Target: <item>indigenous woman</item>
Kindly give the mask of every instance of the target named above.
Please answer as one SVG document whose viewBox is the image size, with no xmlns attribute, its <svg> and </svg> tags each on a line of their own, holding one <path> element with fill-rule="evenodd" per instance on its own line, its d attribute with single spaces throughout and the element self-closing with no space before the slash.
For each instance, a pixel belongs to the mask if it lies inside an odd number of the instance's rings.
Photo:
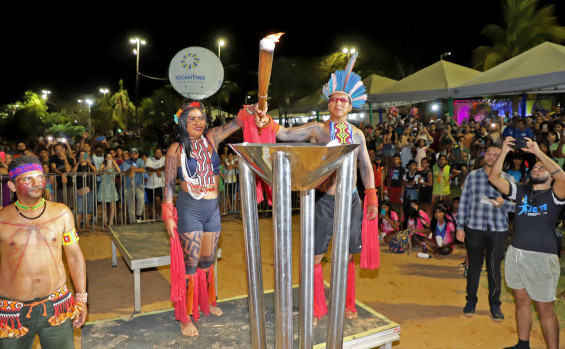
<svg viewBox="0 0 565 349">
<path fill-rule="evenodd" d="M 197 321 L 201 310 L 206 316 L 210 313 L 219 316 L 223 313 L 216 305 L 213 263 L 221 228 L 219 205 L 219 182 L 220 158 L 215 150 L 218 145 L 242 125 L 239 119 L 207 131 L 206 117 L 204 106 L 198 102 L 193 102 L 182 107 L 175 115 L 175 120 L 178 124 L 179 142 L 172 144 L 167 151 L 166 158 L 165 191 L 162 217 L 171 239 L 171 298 L 175 304 L 175 318 L 179 320 L 182 334 L 188 336 L 197 336 L 198 332 L 190 317 Z M 180 179 L 181 185 L 174 208 L 173 199 L 177 175 Z M 175 243 L 180 243 L 177 250 L 175 252 Z"/>
</svg>

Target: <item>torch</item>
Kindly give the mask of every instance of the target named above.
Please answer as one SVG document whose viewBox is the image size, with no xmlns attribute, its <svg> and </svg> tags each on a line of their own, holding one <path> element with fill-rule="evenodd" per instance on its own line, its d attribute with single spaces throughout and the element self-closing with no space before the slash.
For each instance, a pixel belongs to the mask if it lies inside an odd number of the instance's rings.
<svg viewBox="0 0 565 349">
<path fill-rule="evenodd" d="M 258 104 L 259 110 L 265 110 L 269 84 L 270 80 L 272 65 L 275 44 L 284 33 L 280 33 L 276 34 L 270 35 L 260 40 L 260 54 L 259 59 L 258 82 Z"/>
</svg>

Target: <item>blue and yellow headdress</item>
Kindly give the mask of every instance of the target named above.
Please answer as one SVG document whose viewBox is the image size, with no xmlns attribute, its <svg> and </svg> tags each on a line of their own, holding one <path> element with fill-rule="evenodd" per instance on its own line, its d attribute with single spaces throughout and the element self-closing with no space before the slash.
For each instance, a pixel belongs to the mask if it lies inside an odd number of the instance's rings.
<svg viewBox="0 0 565 349">
<path fill-rule="evenodd" d="M 353 66 L 359 53 L 356 52 L 351 58 L 348 63 L 345 70 L 338 70 L 332 74 L 328 82 L 324 86 L 322 90 L 322 98 L 327 101 L 329 101 L 331 95 L 335 92 L 342 92 L 346 94 L 350 97 L 353 108 L 361 108 L 367 99 L 366 89 L 364 86 L 360 76 L 352 71 Z"/>
</svg>

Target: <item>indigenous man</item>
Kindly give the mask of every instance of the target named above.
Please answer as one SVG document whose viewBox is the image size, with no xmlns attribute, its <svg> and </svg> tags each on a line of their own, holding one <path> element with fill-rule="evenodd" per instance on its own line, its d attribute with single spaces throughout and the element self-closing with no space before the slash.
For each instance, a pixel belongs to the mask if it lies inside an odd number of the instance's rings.
<svg viewBox="0 0 565 349">
<path fill-rule="evenodd" d="M 363 105 L 367 97 L 360 76 L 351 71 L 357 55 L 356 53 L 351 59 L 345 71 L 338 71 L 333 74 L 323 90 L 323 98 L 327 100 L 330 117 L 329 121 L 309 123 L 303 126 L 292 128 L 286 128 L 279 126 L 263 111 L 257 109 L 257 105 L 245 107 L 241 110 L 238 117 L 243 120 L 250 120 L 255 118 L 250 115 L 257 113 L 263 131 L 271 129 L 276 135 L 276 139 L 280 141 L 308 141 L 320 143 L 327 143 L 333 140 L 337 140 L 341 143 L 351 143 L 360 145 L 355 151 L 355 155 L 365 189 L 365 200 L 368 204 L 366 219 L 373 220 L 377 215 L 377 199 L 372 166 L 366 146 L 365 138 L 362 131 L 347 122 L 347 117 L 352 107 L 359 108 Z M 333 223 L 336 186 L 336 178 L 335 173 L 316 189 L 315 223 L 314 312 L 315 322 L 327 313 L 327 305 L 325 299 L 321 261 L 328 248 L 333 232 Z M 345 316 L 351 319 L 357 317 L 357 311 L 355 307 L 355 263 L 353 259 L 353 255 L 361 252 L 362 246 L 361 235 L 363 216 L 363 209 L 354 183 L 353 188 L 351 216 L 351 226 L 349 248 L 349 261 Z M 258 124 L 249 121 L 249 125 Z"/>
<path fill-rule="evenodd" d="M 87 313 L 86 274 L 85 261 L 79 244 L 71 211 L 64 204 L 45 201 L 42 197 L 45 187 L 45 177 L 39 160 L 32 156 L 22 156 L 9 163 L 9 187 L 17 196 L 16 202 L 0 210 L 0 348 L 32 348 L 37 333 L 42 348 L 74 348 L 73 326 L 80 327 L 85 321 Z M 66 274 L 62 256 L 64 250 L 76 294 L 76 303 L 66 283 Z M 74 318 L 74 322 L 66 321 Z"/>
<path fill-rule="evenodd" d="M 554 304 L 560 269 L 558 245 L 555 233 L 556 224 L 565 205 L 565 174 L 560 166 L 539 149 L 538 144 L 526 137 L 526 146 L 523 151 L 535 156 L 537 160 L 531 170 L 530 184 L 522 185 L 507 181 L 501 176 L 504 159 L 515 144 L 514 137 L 509 137 L 504 140 L 501 155 L 497 160 L 489 175 L 489 181 L 502 193 L 516 201 L 515 219 L 515 231 L 505 259 L 505 277 L 507 285 L 514 290 L 516 302 L 516 319 L 519 342 L 513 348 L 529 348 L 529 338 L 532 325 L 531 301 L 533 300 L 539 313 L 540 322 L 547 347 L 557 349 L 559 345 L 559 325 L 554 309 Z"/>
</svg>

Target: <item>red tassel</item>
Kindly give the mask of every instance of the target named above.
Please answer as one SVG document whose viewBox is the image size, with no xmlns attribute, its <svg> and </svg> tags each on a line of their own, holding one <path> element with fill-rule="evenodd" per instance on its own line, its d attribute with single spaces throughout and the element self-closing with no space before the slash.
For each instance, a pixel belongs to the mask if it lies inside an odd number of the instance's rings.
<svg viewBox="0 0 565 349">
<path fill-rule="evenodd" d="M 197 273 L 196 271 L 196 276 L 198 280 L 198 298 L 195 298 L 195 300 L 198 299 L 198 305 L 205 316 L 209 316 L 209 306 L 208 299 L 209 301 L 208 292 L 208 283 L 205 270 L 198 268 Z"/>
<path fill-rule="evenodd" d="M 346 296 L 346 308 L 352 312 L 357 312 L 355 302 L 355 262 L 351 261 L 348 265 L 347 283 Z"/>
<path fill-rule="evenodd" d="M 321 264 L 315 264 L 314 269 L 314 297 L 313 301 L 314 305 L 314 316 L 319 319 L 328 313 L 325 295 L 324 283 L 323 276 L 323 272 Z"/>
<path fill-rule="evenodd" d="M 255 124 L 255 116 L 246 113 L 247 106 L 245 106 L 240 111 L 237 118 L 242 121 L 243 134 L 244 142 L 253 143 L 275 143 L 276 141 L 274 128 L 269 126 L 262 128 L 261 134 Z M 272 205 L 271 194 L 271 187 L 257 177 L 256 176 L 256 181 L 257 203 L 262 202 L 264 198 L 263 196 L 262 189 L 264 188 L 270 205 Z M 275 122 L 271 119 L 271 123 Z"/>
<path fill-rule="evenodd" d="M 200 285 L 200 281 L 198 276 L 198 272 L 196 274 L 187 276 L 192 280 L 193 284 L 192 291 L 192 298 L 190 294 L 189 293 L 187 298 L 191 298 L 192 314 L 192 318 L 196 321 L 194 322 L 198 323 L 199 315 L 199 299 Z"/>
<path fill-rule="evenodd" d="M 369 270 L 377 269 L 380 265 L 380 251 L 378 235 L 378 219 L 368 220 L 367 217 L 369 200 L 364 200 L 362 231 L 362 248 L 360 262 L 360 267 L 363 269 L 371 269 Z"/>
<path fill-rule="evenodd" d="M 170 238 L 170 247 L 171 263 L 170 267 L 171 281 L 171 293 L 170 300 L 174 303 L 175 313 L 175 319 L 176 319 L 186 324 L 189 320 L 186 307 L 187 301 L 187 286 L 186 281 L 184 255 L 181 247 L 177 230 L 175 228 L 174 236 Z M 178 221 L 177 210 L 173 206 L 173 217 L 176 223 Z"/>
</svg>

